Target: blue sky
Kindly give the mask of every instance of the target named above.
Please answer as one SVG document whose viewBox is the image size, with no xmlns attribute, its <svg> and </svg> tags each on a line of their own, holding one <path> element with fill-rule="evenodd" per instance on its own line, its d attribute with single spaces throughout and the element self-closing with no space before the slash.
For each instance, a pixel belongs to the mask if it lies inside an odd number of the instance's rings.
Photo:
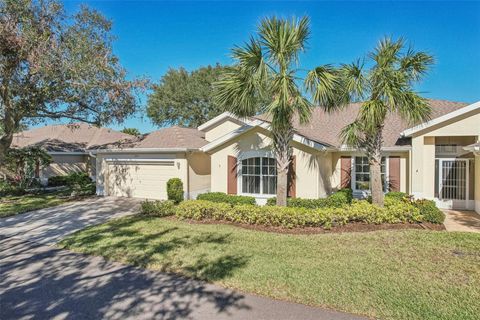
<svg viewBox="0 0 480 320">
<path fill-rule="evenodd" d="M 229 51 L 235 44 L 241 44 L 249 38 L 261 18 L 273 15 L 287 17 L 308 15 L 311 20 L 311 35 L 307 52 L 301 56 L 301 69 L 309 69 L 321 64 L 350 62 L 364 56 L 385 35 L 396 37 L 403 36 L 418 50 L 428 51 L 436 57 L 436 64 L 427 78 L 417 88 L 425 97 L 467 102 L 480 101 L 480 2 L 393 2 L 389 1 L 381 2 L 276 2 L 272 1 L 218 2 L 111 1 L 65 1 L 67 11 L 74 13 L 82 2 L 97 9 L 114 22 L 113 32 L 117 38 L 113 48 L 130 76 L 147 76 L 156 83 L 169 67 L 176 68 L 182 66 L 190 70 L 205 65 L 219 63 L 230 64 Z M 143 118 L 141 114 L 128 119 L 124 124 L 111 126 L 115 128 L 135 127 L 144 133 L 156 129 L 145 115 Z"/>
</svg>

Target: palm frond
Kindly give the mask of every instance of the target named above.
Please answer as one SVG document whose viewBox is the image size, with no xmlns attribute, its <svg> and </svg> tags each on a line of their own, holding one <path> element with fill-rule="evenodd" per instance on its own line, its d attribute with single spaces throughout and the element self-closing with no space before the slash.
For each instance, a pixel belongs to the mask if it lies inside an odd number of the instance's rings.
<svg viewBox="0 0 480 320">
<path fill-rule="evenodd" d="M 350 147 L 359 148 L 363 147 L 364 137 L 364 129 L 362 123 L 358 120 L 356 120 L 343 128 L 340 133 L 340 137 L 343 143 Z"/>
<path fill-rule="evenodd" d="M 368 87 L 368 83 L 366 78 L 363 72 L 364 63 L 359 60 L 350 64 L 343 64 L 340 69 L 339 72 L 341 79 L 341 85 L 344 90 L 348 93 L 350 97 L 349 101 L 360 101 L 364 99 L 365 93 Z"/>
<path fill-rule="evenodd" d="M 258 109 L 258 101 L 261 91 L 253 76 L 238 66 L 234 66 L 227 69 L 222 75 L 219 81 L 214 83 L 215 97 L 215 101 L 226 109 L 240 117 L 254 116 Z"/>
<path fill-rule="evenodd" d="M 312 94 L 313 101 L 321 107 L 330 112 L 335 110 L 349 103 L 348 93 L 341 87 L 342 80 L 339 70 L 331 65 L 324 65 L 315 68 L 308 73 L 305 79 L 304 84 L 308 92 Z"/>
<path fill-rule="evenodd" d="M 412 91 L 408 91 L 404 93 L 404 97 L 403 101 L 397 104 L 397 110 L 401 117 L 407 121 L 411 125 L 418 124 L 429 120 L 432 110 L 427 100 L 416 93 Z"/>
<path fill-rule="evenodd" d="M 271 63 L 280 66 L 285 69 L 293 62 L 297 62 L 299 52 L 304 51 L 309 35 L 309 20 L 307 16 L 300 19 L 292 18 L 291 20 L 281 19 L 274 17 L 272 18 L 267 18 L 262 20 L 259 27 L 259 40 L 266 49 L 266 55 Z"/>
<path fill-rule="evenodd" d="M 366 134 L 374 134 L 379 127 L 383 126 L 388 110 L 384 103 L 380 100 L 370 100 L 363 103 L 360 109 L 358 116 L 358 120 L 363 124 L 362 126 Z"/>
<path fill-rule="evenodd" d="M 405 56 L 401 58 L 399 70 L 405 73 L 408 78 L 412 81 L 419 81 L 426 73 L 430 67 L 430 66 L 434 64 L 434 57 L 424 52 L 415 52 L 413 49 L 409 48 Z"/>
</svg>

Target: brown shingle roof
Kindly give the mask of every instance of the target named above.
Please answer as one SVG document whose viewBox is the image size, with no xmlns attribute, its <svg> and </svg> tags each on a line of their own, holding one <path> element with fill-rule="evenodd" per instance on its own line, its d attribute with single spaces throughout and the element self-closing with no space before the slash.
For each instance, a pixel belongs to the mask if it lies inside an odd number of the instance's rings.
<svg viewBox="0 0 480 320">
<path fill-rule="evenodd" d="M 205 135 L 204 132 L 191 128 L 185 128 L 177 126 L 173 126 L 167 128 L 161 129 L 142 136 L 135 139 L 120 146 L 122 148 L 178 148 L 197 149 L 209 143 L 204 139 Z"/>
<path fill-rule="evenodd" d="M 296 119 L 294 125 L 298 133 L 310 139 L 336 147 L 340 147 L 342 144 L 339 135 L 343 127 L 355 120 L 360 109 L 361 103 L 354 103 L 341 110 L 331 113 L 327 113 L 321 108 L 314 108 L 311 119 L 309 123 L 301 126 Z M 409 144 L 409 140 L 403 139 L 400 135 L 401 131 L 413 127 L 401 119 L 398 114 L 390 114 L 385 121 L 384 136 L 384 146 L 387 147 Z M 441 100 L 428 100 L 432 108 L 432 112 L 431 119 L 433 119 L 466 106 L 468 104 Z M 262 120 L 269 121 L 264 115 L 256 117 Z"/>
<path fill-rule="evenodd" d="M 38 146 L 50 151 L 80 152 L 91 149 L 101 148 L 113 143 L 130 140 L 133 136 L 107 128 L 97 127 L 83 123 L 74 123 L 76 124 L 58 125 L 52 125 L 25 131 L 15 134 L 12 143 L 12 147 Z"/>
</svg>

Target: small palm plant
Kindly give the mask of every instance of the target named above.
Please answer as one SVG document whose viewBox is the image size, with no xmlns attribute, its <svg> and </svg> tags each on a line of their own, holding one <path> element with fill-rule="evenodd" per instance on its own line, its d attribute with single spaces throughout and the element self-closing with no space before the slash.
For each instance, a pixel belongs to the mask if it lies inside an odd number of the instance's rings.
<svg viewBox="0 0 480 320">
<path fill-rule="evenodd" d="M 308 73 L 305 83 L 315 102 L 328 111 L 334 111 L 356 101 L 362 102 L 358 115 L 355 121 L 343 128 L 341 135 L 344 144 L 364 150 L 369 161 L 371 182 L 372 202 L 383 207 L 384 199 L 381 176 L 381 166 L 384 123 L 388 113 L 397 113 L 405 120 L 412 124 L 423 122 L 429 118 L 431 110 L 427 101 L 414 91 L 413 85 L 422 79 L 434 61 L 432 56 L 424 52 L 417 52 L 410 48 L 406 48 L 404 39 L 394 41 L 389 38 L 383 38 L 375 49 L 368 57 L 371 64 L 369 69 L 365 71 L 365 64 L 359 61 L 335 67 L 329 65 L 319 66 Z"/>
<path fill-rule="evenodd" d="M 216 85 L 216 98 L 218 102 L 233 113 L 240 117 L 252 116 L 259 112 L 266 113 L 271 120 L 270 126 L 272 134 L 273 150 L 277 163 L 277 205 L 286 206 L 288 170 L 292 154 L 291 143 L 294 133 L 293 120 L 296 116 L 301 123 L 305 123 L 310 119 L 312 105 L 302 94 L 302 90 L 298 87 L 296 75 L 299 55 L 304 50 L 309 34 L 309 20 L 305 17 L 298 19 L 287 20 L 274 17 L 262 20 L 258 28 L 258 34 L 242 47 L 235 47 L 232 51 L 232 55 L 236 63 L 228 68 Z M 259 101 L 264 102 L 259 107 Z"/>
</svg>

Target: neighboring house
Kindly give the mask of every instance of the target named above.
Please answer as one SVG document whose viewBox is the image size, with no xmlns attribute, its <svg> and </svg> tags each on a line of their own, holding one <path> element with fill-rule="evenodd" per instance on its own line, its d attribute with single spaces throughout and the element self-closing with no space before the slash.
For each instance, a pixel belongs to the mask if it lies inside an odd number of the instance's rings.
<svg viewBox="0 0 480 320">
<path fill-rule="evenodd" d="M 195 129 L 173 127 L 156 131 L 120 147 L 94 151 L 97 157 L 97 194 L 160 199 L 166 199 L 166 181 L 173 176 L 183 180 L 186 198 L 194 198 L 201 192 L 216 191 L 234 194 L 253 195 L 260 204 L 276 194 L 276 167 L 272 152 L 268 119 L 263 117 L 240 119 L 229 113 L 224 113 Z M 441 208 L 480 209 L 480 161 L 476 143 L 480 142 L 480 102 L 468 106 L 461 103 L 436 100 L 429 100 L 433 110 L 432 120 L 412 128 L 395 115 L 389 116 L 385 124 L 384 137 L 384 189 L 410 193 L 419 198 L 435 199 Z M 296 131 L 292 145 L 293 149 L 292 173 L 289 185 L 289 195 L 293 197 L 312 198 L 324 197 L 341 187 L 351 187 L 357 197 L 368 195 L 369 185 L 369 166 L 362 152 L 342 145 L 339 136 L 340 130 L 356 118 L 360 104 L 352 104 L 342 110 L 332 113 L 327 113 L 318 108 L 313 111 L 311 123 L 304 125 L 295 124 Z"/>
<path fill-rule="evenodd" d="M 47 151 L 52 157 L 53 161 L 49 166 L 39 171 L 39 177 L 44 181 L 53 176 L 64 175 L 74 172 L 88 172 L 94 179 L 96 175 L 95 168 L 95 161 L 90 152 L 92 149 L 96 150 L 100 148 L 110 148 L 114 144 L 123 142 L 132 139 L 133 136 L 106 128 L 98 127 L 82 123 L 75 123 L 64 125 L 52 125 L 25 131 L 15 134 L 12 143 L 12 148 L 31 147 L 40 147 Z"/>
</svg>

